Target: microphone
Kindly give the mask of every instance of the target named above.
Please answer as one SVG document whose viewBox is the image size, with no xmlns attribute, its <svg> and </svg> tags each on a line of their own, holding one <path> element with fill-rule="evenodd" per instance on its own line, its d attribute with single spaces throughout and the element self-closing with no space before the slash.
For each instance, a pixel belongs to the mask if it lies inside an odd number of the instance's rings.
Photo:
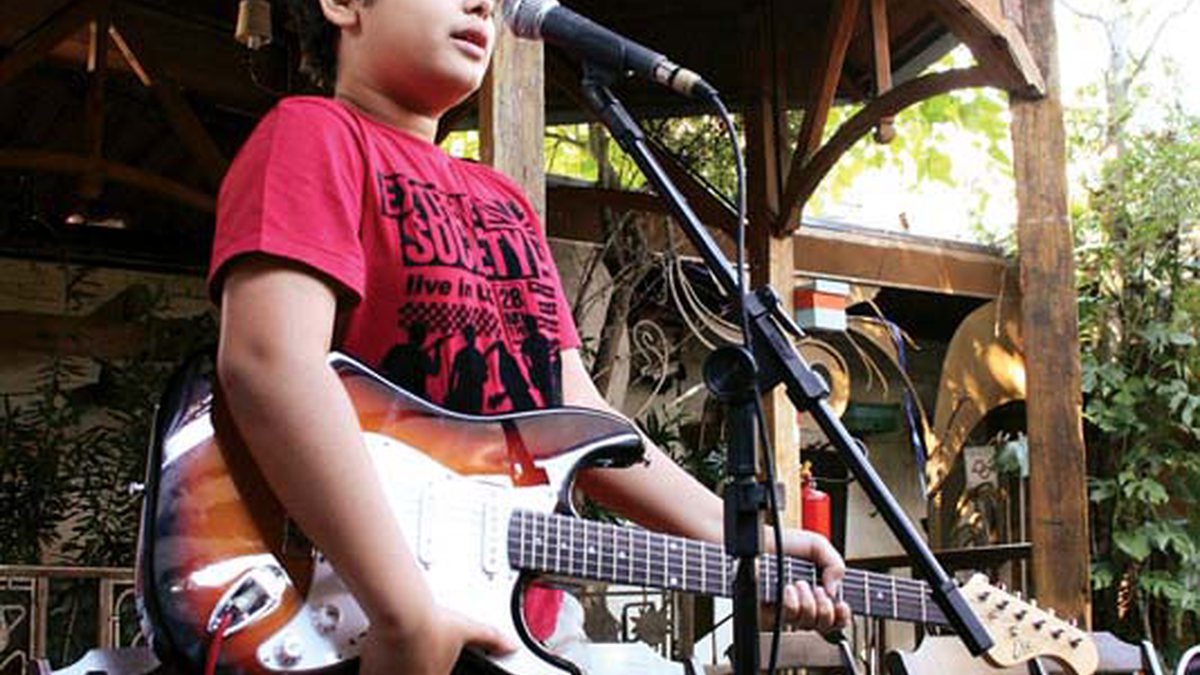
<svg viewBox="0 0 1200 675">
<path fill-rule="evenodd" d="M 688 97 L 707 98 L 716 96 L 716 90 L 695 73 L 674 63 L 664 56 L 597 24 L 567 8 L 561 6 L 558 0 L 503 0 L 503 18 L 516 37 L 532 40 L 541 40 L 559 47 L 593 63 L 624 73 L 630 73 L 658 83 Z"/>
</svg>

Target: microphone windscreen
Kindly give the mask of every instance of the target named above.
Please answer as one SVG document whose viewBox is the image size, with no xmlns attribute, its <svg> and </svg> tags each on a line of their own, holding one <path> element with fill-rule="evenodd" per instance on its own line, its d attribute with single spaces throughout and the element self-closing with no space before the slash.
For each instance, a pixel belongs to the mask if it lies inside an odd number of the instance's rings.
<svg viewBox="0 0 1200 675">
<path fill-rule="evenodd" d="M 544 15 L 559 5 L 558 0 L 502 0 L 503 4 L 502 14 L 505 22 L 517 37 L 534 40 L 541 39 L 541 27 Z"/>
</svg>

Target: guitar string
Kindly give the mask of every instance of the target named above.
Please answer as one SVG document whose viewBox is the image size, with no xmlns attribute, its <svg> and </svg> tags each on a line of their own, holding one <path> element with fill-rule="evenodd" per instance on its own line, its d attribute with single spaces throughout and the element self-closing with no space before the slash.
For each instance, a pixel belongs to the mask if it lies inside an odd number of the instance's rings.
<svg viewBox="0 0 1200 675">
<path fill-rule="evenodd" d="M 555 537 L 556 548 L 548 540 L 541 560 L 546 564 L 552 551 L 561 572 L 577 573 L 568 552 L 568 564 L 563 567 L 561 548 L 582 542 L 583 533 L 595 534 L 606 546 L 601 548 L 597 563 L 613 569 L 620 560 L 619 551 L 606 551 L 610 542 L 603 541 L 605 534 L 611 538 L 623 532 L 630 538 L 629 564 L 645 570 L 642 574 L 628 573 L 632 581 L 644 581 L 648 577 L 652 585 L 694 588 L 708 594 L 729 594 L 729 589 L 716 583 L 715 575 L 723 568 L 722 578 L 728 580 L 734 574 L 733 559 L 717 544 L 565 516 L 518 510 L 512 510 L 508 524 L 510 547 L 518 517 L 541 528 L 548 538 Z M 877 609 L 870 614 L 898 614 L 901 608 L 916 616 L 940 617 L 939 611 L 924 581 L 901 579 L 878 573 L 849 569 L 843 581 L 842 596 L 847 599 L 852 591 L 858 595 L 865 609 Z M 712 579 L 695 579 L 701 575 L 683 568 L 682 555 L 670 556 L 666 552 L 671 546 L 700 552 L 706 570 L 716 566 Z M 785 561 L 787 577 L 792 580 L 811 580 L 814 575 L 812 562 L 790 559 Z M 449 503 L 439 500 L 438 511 L 468 515 L 475 519 L 483 515 L 481 508 L 460 502 Z M 762 555 L 759 559 L 767 561 L 761 576 L 769 583 L 775 576 L 774 560 Z M 873 608 L 866 598 L 873 579 L 877 590 L 870 594 L 877 606 Z M 409 503 L 404 511 L 421 510 L 421 503 Z M 565 523 L 567 534 L 558 541 L 559 531 Z M 642 540 L 642 546 L 635 546 L 634 537 Z M 600 579 L 611 580 L 608 575 L 599 575 Z M 673 577 L 679 580 L 674 584 L 669 583 Z M 679 565 L 670 564 L 678 558 Z M 896 611 L 886 612 L 892 606 Z M 580 564 L 586 567 L 586 559 Z"/>
<path fill-rule="evenodd" d="M 700 589 L 704 592 L 711 592 L 714 583 L 701 582 L 697 572 L 688 573 L 682 566 L 682 555 L 667 556 L 668 549 L 674 547 L 678 551 L 695 549 L 703 554 L 706 563 L 730 561 L 722 549 L 710 543 L 651 533 L 649 537 L 650 548 L 644 556 L 636 554 L 646 547 L 634 546 L 634 555 L 628 557 L 629 564 L 646 566 L 652 581 L 661 580 L 661 584 Z M 859 570 L 848 570 L 843 593 L 857 591 L 865 606 L 871 577 L 875 578 L 876 590 L 870 594 L 877 604 L 878 614 L 885 616 L 903 613 L 932 620 L 940 618 L 940 611 L 932 602 L 925 583 L 917 580 L 907 580 Z M 539 527 L 544 533 L 552 521 L 556 526 L 549 533 L 541 556 L 544 562 L 554 547 L 583 546 L 588 535 L 596 535 L 592 542 L 599 540 L 603 545 L 594 556 L 598 570 L 613 566 L 607 563 L 620 562 L 615 552 L 605 556 L 612 541 L 603 541 L 605 535 L 627 532 L 632 540 L 636 533 L 645 531 L 548 514 L 520 511 L 516 514 L 531 524 L 536 540 Z M 811 580 L 813 567 L 806 561 L 788 560 L 786 572 L 790 578 Z M 587 571 L 586 557 L 577 565 L 558 565 L 560 572 L 596 576 Z M 775 566 L 769 563 L 762 575 L 767 582 L 774 578 Z M 564 523 L 568 523 L 567 532 L 559 539 L 557 529 Z M 658 573 L 665 566 L 669 572 L 679 571 L 679 576 Z M 683 580 L 670 585 L 668 576 Z M 673 560 L 679 562 L 679 569 L 667 563 Z M 690 577 L 696 584 L 685 584 L 685 577 Z M 864 577 L 860 588 L 856 575 Z M 536 552 L 531 556 L 536 564 L 538 556 Z M 635 580 L 646 576 L 634 574 Z M 598 574 L 602 578 L 610 578 L 605 574 Z M 614 571 L 613 577 L 623 576 Z"/>
<path fill-rule="evenodd" d="M 652 565 L 664 565 L 663 553 L 672 547 L 681 552 L 686 549 L 690 551 L 694 547 L 701 553 L 705 563 L 728 564 L 732 560 L 722 548 L 710 543 L 652 533 L 647 557 L 639 557 L 636 561 Z M 847 571 L 846 582 L 856 589 L 860 581 L 854 577 L 863 577 L 862 587 L 869 587 L 872 577 L 878 589 L 894 590 L 897 596 L 918 600 L 932 598 L 926 582 L 918 580 L 906 580 L 878 573 L 852 569 Z M 604 547 L 599 550 L 597 555 L 604 562 L 610 561 L 616 553 L 608 551 L 612 538 L 603 536 L 619 532 L 647 532 L 643 530 L 631 530 L 615 526 L 568 518 L 564 520 L 582 524 L 572 538 L 564 537 L 562 541 L 554 540 L 558 545 L 583 546 L 587 534 L 600 534 L 593 541 L 600 540 Z M 811 562 L 793 559 L 786 561 L 788 578 L 811 580 L 813 576 L 813 567 Z M 528 515 L 535 528 L 540 527 L 544 530 L 546 520 L 554 516 L 522 512 Z M 775 574 L 774 562 L 769 562 L 764 574 Z M 682 553 L 668 558 L 682 564 Z M 634 553 L 645 551 L 645 547 L 635 547 Z M 688 576 L 698 576 L 693 573 Z"/>
</svg>

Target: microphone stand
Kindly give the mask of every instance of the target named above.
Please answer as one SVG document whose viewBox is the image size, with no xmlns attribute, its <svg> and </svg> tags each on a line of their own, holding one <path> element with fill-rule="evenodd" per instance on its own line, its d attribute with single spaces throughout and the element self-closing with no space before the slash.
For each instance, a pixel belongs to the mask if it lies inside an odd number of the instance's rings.
<svg viewBox="0 0 1200 675">
<path fill-rule="evenodd" d="M 795 408 L 810 413 L 853 474 L 921 574 L 929 582 L 934 600 L 974 657 L 990 649 L 993 642 L 956 585 L 930 551 L 855 441 L 827 404 L 828 386 L 799 355 L 788 336 L 803 337 L 803 332 L 782 309 L 778 296 L 770 286 L 755 289 L 741 298 L 750 318 L 752 352 L 732 346 L 717 350 L 705 365 L 705 378 L 717 396 L 731 404 L 731 445 L 727 462 L 732 481 L 725 495 L 725 547 L 738 561 L 734 589 L 734 637 L 733 663 L 736 675 L 757 675 L 759 666 L 757 554 L 759 550 L 766 490 L 775 488 L 758 482 L 753 399 L 755 390 L 766 392 L 782 384 Z M 647 148 L 644 133 L 610 89 L 617 76 L 611 69 L 584 61 L 582 91 L 590 107 L 668 205 L 722 289 L 734 298 L 740 295 L 736 273 L 690 206 Z"/>
</svg>

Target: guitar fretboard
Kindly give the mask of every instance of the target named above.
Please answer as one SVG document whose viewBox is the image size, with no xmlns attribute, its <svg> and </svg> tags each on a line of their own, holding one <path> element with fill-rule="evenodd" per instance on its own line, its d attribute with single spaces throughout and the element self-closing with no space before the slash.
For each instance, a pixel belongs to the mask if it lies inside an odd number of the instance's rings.
<svg viewBox="0 0 1200 675">
<path fill-rule="evenodd" d="M 514 567 L 585 579 L 719 596 L 731 596 L 737 563 L 720 545 L 637 529 L 565 516 L 515 511 L 510 522 L 508 534 L 509 562 Z M 850 568 L 843 579 L 841 595 L 855 614 L 920 623 L 945 625 L 947 621 L 933 600 L 927 583 Z M 785 558 L 783 571 L 785 583 L 805 580 L 814 586 L 820 584 L 818 568 L 807 560 Z M 764 555 L 757 558 L 760 598 L 772 599 L 779 570 L 774 555 Z"/>
</svg>

